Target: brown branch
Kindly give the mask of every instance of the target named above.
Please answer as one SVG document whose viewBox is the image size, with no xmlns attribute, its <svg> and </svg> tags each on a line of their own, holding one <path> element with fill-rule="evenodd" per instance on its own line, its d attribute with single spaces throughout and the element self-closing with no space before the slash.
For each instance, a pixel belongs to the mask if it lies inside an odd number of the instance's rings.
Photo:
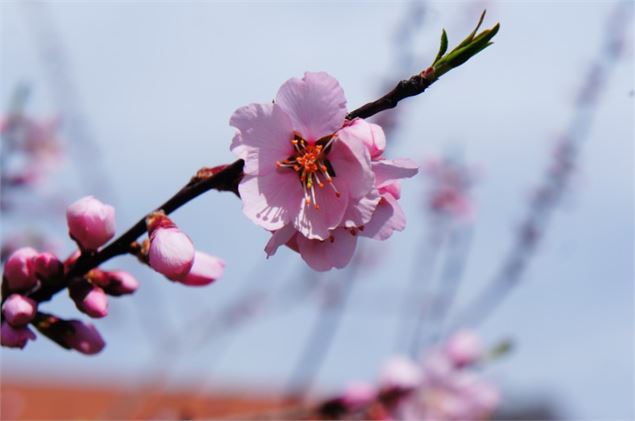
<svg viewBox="0 0 635 421">
<path fill-rule="evenodd" d="M 145 215 L 127 231 L 99 252 L 91 254 L 84 254 L 73 264 L 60 282 L 45 285 L 30 296 L 40 302 L 49 300 L 57 293 L 67 287 L 71 279 L 83 275 L 113 257 L 128 253 L 133 242 L 147 231 Z M 244 160 L 238 160 L 231 164 L 219 167 L 200 170 L 194 178 L 173 196 L 155 210 L 162 210 L 168 215 L 191 200 L 208 191 L 214 189 L 221 191 L 230 191 L 238 194 L 237 187 L 243 174 L 242 172 L 244 164 Z"/>
<path fill-rule="evenodd" d="M 348 114 L 346 118 L 349 120 L 356 118 L 368 118 L 382 111 L 393 108 L 402 100 L 408 97 L 415 96 L 422 93 L 439 78 L 432 77 L 425 71 L 406 80 L 400 81 L 393 90 L 375 101 L 366 104 Z"/>
</svg>

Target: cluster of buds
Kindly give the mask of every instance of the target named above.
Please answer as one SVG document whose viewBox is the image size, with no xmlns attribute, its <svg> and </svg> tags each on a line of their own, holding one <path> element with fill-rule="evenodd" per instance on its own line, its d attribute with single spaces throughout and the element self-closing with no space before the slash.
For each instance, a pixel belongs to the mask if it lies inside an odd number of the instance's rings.
<svg viewBox="0 0 635 421">
<path fill-rule="evenodd" d="M 75 275 L 73 269 L 80 259 L 89 259 L 99 253 L 101 248 L 112 239 L 115 233 L 115 211 L 113 207 L 103 203 L 91 196 L 87 196 L 70 205 L 66 212 L 69 235 L 78 244 L 78 250 L 63 262 L 50 252 L 39 253 L 35 249 L 28 247 L 18 249 L 9 256 L 4 267 L 2 287 L 2 319 L 1 340 L 2 346 L 23 349 L 29 341 L 37 337 L 28 325 L 33 326 L 42 334 L 67 349 L 73 349 L 85 354 L 95 354 L 102 350 L 105 344 L 96 328 L 91 324 L 76 320 L 66 320 L 37 310 L 42 291 L 67 289 L 78 310 L 92 318 L 101 318 L 108 315 L 108 296 L 117 297 L 134 293 L 140 284 L 130 273 L 118 270 L 103 270 L 97 267 L 84 274 Z M 222 260 L 196 251 L 188 237 L 178 229 L 164 213 L 156 212 L 148 217 L 149 242 L 139 257 L 153 268 L 170 279 L 186 285 L 207 285 L 222 275 L 224 267 Z"/>
<path fill-rule="evenodd" d="M 475 365 L 485 357 L 478 337 L 470 330 L 461 330 L 448 339 L 446 343 L 427 352 L 421 361 L 417 362 L 403 356 L 392 357 L 384 365 L 377 385 L 369 383 L 355 383 L 350 385 L 341 396 L 327 403 L 323 408 L 339 410 L 338 416 L 360 415 L 365 419 L 376 419 L 380 420 L 395 419 L 443 420 L 478 420 L 487 419 L 497 407 L 500 399 L 497 388 L 482 377 L 475 369 Z"/>
</svg>

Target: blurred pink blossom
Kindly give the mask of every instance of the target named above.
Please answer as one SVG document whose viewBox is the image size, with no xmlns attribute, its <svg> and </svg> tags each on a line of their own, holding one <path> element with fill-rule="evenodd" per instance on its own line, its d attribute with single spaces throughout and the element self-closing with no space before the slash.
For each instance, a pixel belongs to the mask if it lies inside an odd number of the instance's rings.
<svg viewBox="0 0 635 421">
<path fill-rule="evenodd" d="M 61 274 L 63 270 L 63 265 L 61 261 L 53 254 L 48 252 L 39 253 L 34 260 L 34 269 L 36 274 L 40 279 L 45 280 L 49 279 L 52 277 L 57 276 Z"/>
<path fill-rule="evenodd" d="M 67 209 L 66 215 L 70 235 L 79 244 L 82 249 L 92 251 L 96 250 L 110 240 L 115 235 L 115 212 L 114 208 L 101 202 L 92 196 L 86 196 L 72 204 Z"/>
<path fill-rule="evenodd" d="M 476 172 L 457 161 L 446 158 L 442 159 L 435 158 L 429 160 L 425 163 L 424 167 L 431 181 L 431 185 L 428 193 L 427 204 L 430 209 L 437 214 L 449 216 L 459 221 L 470 222 L 474 216 L 474 205 L 469 193 L 476 176 Z"/>
<path fill-rule="evenodd" d="M 445 352 L 457 367 L 471 364 L 479 360 L 483 353 L 483 348 L 479 336 L 473 331 L 466 329 L 462 329 L 453 334 L 447 341 L 445 345 Z"/>
<path fill-rule="evenodd" d="M 139 286 L 138 280 L 133 276 L 127 272 L 118 270 L 112 271 L 103 271 L 98 269 L 94 269 L 88 273 L 89 280 L 94 284 L 102 288 L 107 295 L 118 296 L 131 294 L 137 290 Z"/>
</svg>

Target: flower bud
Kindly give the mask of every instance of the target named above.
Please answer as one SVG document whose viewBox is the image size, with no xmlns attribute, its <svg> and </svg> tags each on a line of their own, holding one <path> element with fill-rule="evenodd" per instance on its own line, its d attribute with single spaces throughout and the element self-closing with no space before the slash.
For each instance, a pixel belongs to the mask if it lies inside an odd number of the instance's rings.
<svg viewBox="0 0 635 421">
<path fill-rule="evenodd" d="M 342 402 L 350 411 L 354 411 L 373 402 L 377 395 L 377 390 L 375 386 L 366 382 L 353 382 L 344 391 L 341 397 Z"/>
<path fill-rule="evenodd" d="M 0 327 L 0 342 L 2 346 L 12 348 L 24 348 L 29 340 L 35 340 L 36 338 L 35 334 L 27 326 L 15 328 L 5 321 L 3 321 Z"/>
<path fill-rule="evenodd" d="M 108 313 L 108 299 L 103 289 L 84 280 L 82 280 L 72 284 L 69 288 L 69 294 L 75 303 L 77 308 L 84 313 L 94 318 L 100 318 L 105 317 Z"/>
<path fill-rule="evenodd" d="M 31 299 L 19 294 L 11 294 L 5 301 L 2 306 L 2 313 L 5 320 L 14 327 L 19 327 L 28 324 L 33 318 L 37 310 L 37 303 Z"/>
<path fill-rule="evenodd" d="M 30 247 L 25 247 L 17 250 L 9 257 L 4 267 L 4 276 L 7 280 L 9 291 L 20 291 L 30 289 L 37 284 L 37 279 L 34 266 L 34 260 L 38 255 L 37 251 Z"/>
<path fill-rule="evenodd" d="M 70 236 L 85 250 L 94 251 L 111 239 L 115 233 L 115 212 L 114 208 L 101 202 L 92 196 L 87 196 L 68 206 L 66 213 Z"/>
<path fill-rule="evenodd" d="M 422 380 L 421 368 L 410 359 L 402 356 L 394 356 L 385 363 L 381 372 L 380 383 L 384 389 L 388 389 L 409 390 L 417 387 Z"/>
<path fill-rule="evenodd" d="M 89 278 L 92 283 L 102 288 L 107 295 L 118 296 L 129 294 L 131 294 L 137 290 L 139 283 L 131 274 L 123 271 L 102 271 L 94 268 L 88 275 Z"/>
<path fill-rule="evenodd" d="M 46 280 L 57 276 L 61 274 L 63 270 L 63 265 L 61 261 L 53 254 L 48 252 L 44 252 L 39 254 L 34 260 L 34 268 L 36 275 L 42 279 L 42 280 Z"/>
<path fill-rule="evenodd" d="M 83 354 L 92 355 L 100 352 L 105 346 L 105 342 L 93 324 L 89 323 L 85 323 L 78 320 L 71 320 L 66 323 L 72 328 L 65 331 L 63 338 L 64 341 L 67 346 Z"/>
<path fill-rule="evenodd" d="M 149 264 L 153 269 L 171 279 L 177 279 L 183 277 L 189 273 L 194 262 L 195 250 L 190 238 L 176 227 L 172 221 L 162 212 L 155 212 L 147 218 L 147 224 L 150 237 L 150 245 L 148 253 Z"/>
<path fill-rule="evenodd" d="M 460 330 L 450 337 L 445 346 L 445 351 L 449 358 L 453 361 L 455 365 L 460 367 L 474 363 L 482 357 L 482 346 L 478 336 L 471 330 L 464 329 Z"/>
<path fill-rule="evenodd" d="M 192 267 L 189 273 L 182 277 L 173 279 L 185 285 L 192 286 L 202 286 L 207 285 L 213 282 L 217 279 L 221 277 L 224 271 L 225 263 L 220 258 L 196 251 Z"/>
</svg>

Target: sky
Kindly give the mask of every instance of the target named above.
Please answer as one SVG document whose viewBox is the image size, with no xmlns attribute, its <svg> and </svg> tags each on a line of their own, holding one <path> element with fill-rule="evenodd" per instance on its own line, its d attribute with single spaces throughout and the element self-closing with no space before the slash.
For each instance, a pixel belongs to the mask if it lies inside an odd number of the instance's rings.
<svg viewBox="0 0 635 421">
<path fill-rule="evenodd" d="M 50 185 L 62 185 L 69 202 L 89 193 L 115 204 L 121 232 L 176 191 L 199 167 L 231 162 L 229 117 L 236 108 L 254 102 L 269 102 L 286 79 L 311 71 L 327 71 L 344 87 L 350 110 L 383 94 L 387 80 L 394 83 L 425 68 L 434 56 L 442 27 L 448 31 L 451 45 L 460 41 L 471 29 L 484 5 L 489 10 L 484 25 L 502 24 L 494 45 L 460 68 L 451 71 L 421 95 L 399 105 L 403 124 L 389 141 L 391 156 L 420 160 L 452 151 L 480 170 L 474 193 L 477 210 L 472 247 L 456 306 L 467 303 L 496 272 L 511 245 L 533 190 L 540 182 L 557 140 L 570 124 L 575 96 L 584 80 L 590 61 L 599 54 L 606 22 L 615 2 L 427 2 L 425 16 L 409 44 L 397 49 L 396 32 L 407 20 L 411 5 L 405 2 L 90 2 L 59 1 L 43 4 L 57 30 L 74 90 L 62 98 L 61 106 L 79 106 L 89 137 L 69 140 L 69 160 Z M 633 327 L 633 50 L 632 15 L 624 55 L 611 72 L 578 162 L 576 175 L 520 285 L 478 329 L 487 344 L 511 337 L 515 345 L 512 354 L 488 366 L 486 374 L 501 386 L 506 401 L 547 400 L 569 419 L 625 419 L 633 417 Z M 105 267 L 131 269 L 143 284 L 135 296 L 112 300 L 109 317 L 95 322 L 109 344 L 96 358 L 66 352 L 41 338 L 22 352 L 1 349 L 2 371 L 11 375 L 73 377 L 94 381 L 115 380 L 130 386 L 159 379 L 167 387 L 192 386 L 202 391 L 234 387 L 283 387 L 316 316 L 320 299 L 312 297 L 290 302 L 276 314 L 260 316 L 246 328 L 221 334 L 204 323 L 244 291 L 270 290 L 280 294 L 309 277 L 301 258 L 285 249 L 266 261 L 263 249 L 269 235 L 243 216 L 239 200 L 230 194 L 210 192 L 174 213 L 174 220 L 193 240 L 197 248 L 222 257 L 228 263 L 224 278 L 204 289 L 190 289 L 169 282 L 125 256 L 109 262 Z M 321 392 L 335 392 L 354 379 L 375 379 L 380 363 L 392 353 L 400 319 L 400 300 L 417 267 L 422 241 L 432 228 L 424 215 L 425 175 L 403 182 L 403 203 L 409 226 L 373 250 L 382 259 L 360 277 L 318 380 Z M 0 93 L 5 108 L 15 84 L 26 80 L 33 90 L 27 109 L 38 117 L 55 114 L 61 104 L 51 79 L 52 65 L 42 63 L 32 18 L 38 10 L 12 1 L 2 2 L 2 66 Z M 66 240 L 63 207 L 38 220 L 3 218 L 3 235 L 29 225 L 60 236 L 63 253 L 72 251 L 72 242 Z M 47 303 L 46 310 L 68 317 L 78 313 L 64 296 Z M 103 167 L 102 184 L 95 190 L 83 170 Z M 323 282 L 346 282 L 347 272 L 332 272 Z M 397 53 L 410 50 L 417 60 L 405 67 Z M 85 150 L 77 144 L 90 141 L 97 147 Z"/>
</svg>

